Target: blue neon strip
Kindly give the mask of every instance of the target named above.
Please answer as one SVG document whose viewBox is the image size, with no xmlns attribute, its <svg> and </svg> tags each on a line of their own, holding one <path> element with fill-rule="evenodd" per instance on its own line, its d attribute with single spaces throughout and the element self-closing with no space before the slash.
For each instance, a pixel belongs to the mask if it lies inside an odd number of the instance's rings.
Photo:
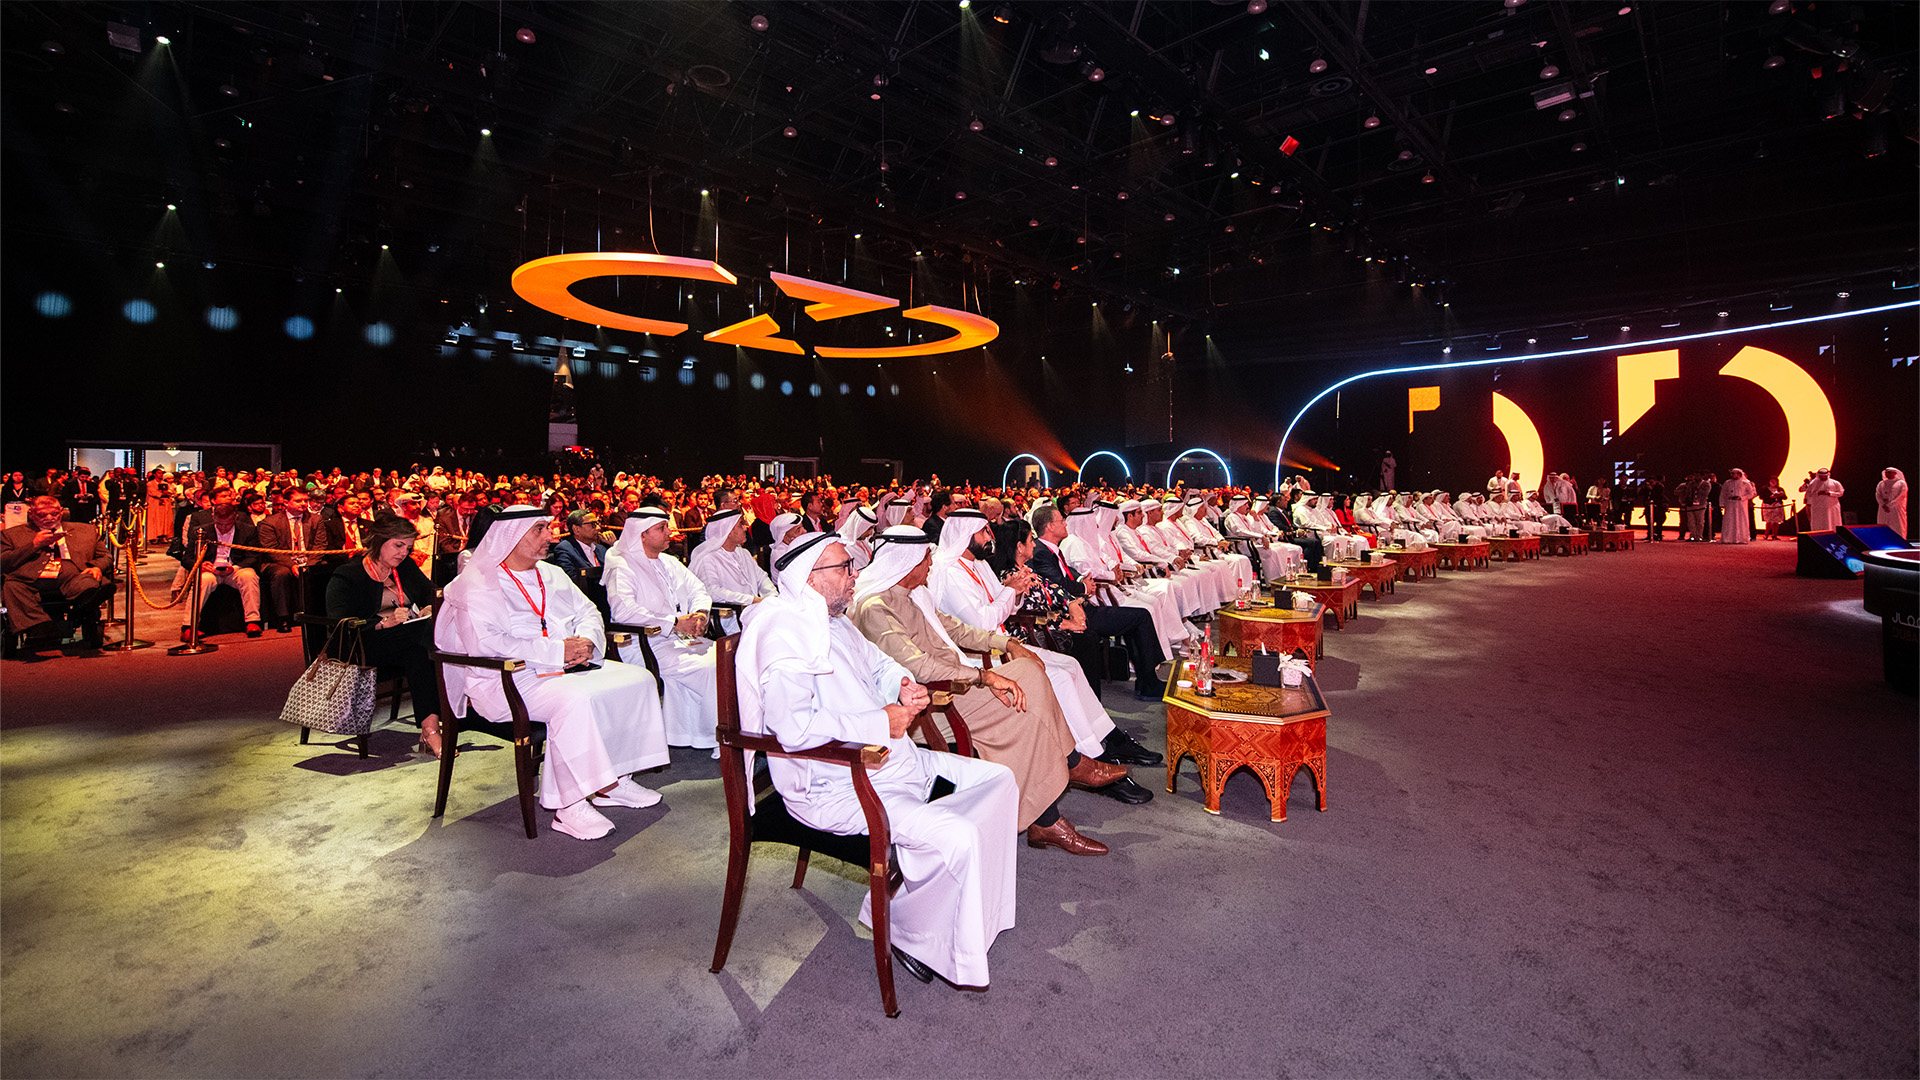
<svg viewBox="0 0 1920 1080">
<path fill-rule="evenodd" d="M 1379 375 L 1451 369 L 1610 352 L 1622 352 L 1654 346 L 1855 317 L 1920 306 L 1920 299 L 1849 312 L 1831 313 L 1740 328 L 1715 330 L 1628 343 L 1531 354 L 1379 369 L 1355 375 L 1332 384 L 1316 395 L 1294 416 L 1282 438 L 1276 457 L 1273 487 L 1277 489 L 1281 482 L 1285 448 L 1297 424 L 1307 411 L 1329 394 L 1353 382 Z"/>
<path fill-rule="evenodd" d="M 1226 475 L 1226 486 L 1231 488 L 1232 484 L 1230 467 L 1220 455 L 1206 448 L 1196 447 L 1183 452 L 1170 463 L 1165 486 L 1171 488 L 1173 471 L 1180 461 L 1190 454 L 1203 453 L 1215 459 L 1222 467 Z"/>
<path fill-rule="evenodd" d="M 1044 462 L 1035 455 L 1028 453 L 1021 453 L 1012 458 L 1003 469 L 1002 490 L 1006 487 L 1012 464 L 1024 458 L 1032 459 L 1041 469 L 1043 480 L 1043 487 L 1050 487 L 1050 480 Z"/>
<path fill-rule="evenodd" d="M 1122 465 L 1126 478 L 1131 479 L 1130 469 L 1124 459 L 1114 452 L 1101 450 L 1088 455 L 1083 461 L 1079 472 L 1084 473 L 1086 466 L 1094 459 L 1102 456 L 1111 457 Z"/>
</svg>

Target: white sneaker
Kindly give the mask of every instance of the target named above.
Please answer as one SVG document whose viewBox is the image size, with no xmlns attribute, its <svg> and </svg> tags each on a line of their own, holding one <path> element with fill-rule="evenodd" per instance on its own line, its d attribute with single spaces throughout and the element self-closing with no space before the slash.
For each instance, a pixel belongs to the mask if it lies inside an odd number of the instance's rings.
<svg viewBox="0 0 1920 1080">
<path fill-rule="evenodd" d="M 640 785 L 630 777 L 622 777 L 616 786 L 608 792 L 590 797 L 599 804 L 635 808 L 646 808 L 658 804 L 662 799 L 662 795 L 658 792 Z"/>
<path fill-rule="evenodd" d="M 588 801 L 584 799 L 557 810 L 554 822 L 555 830 L 582 840 L 595 840 L 603 837 L 613 830 L 613 823 L 592 806 Z"/>
<path fill-rule="evenodd" d="M 720 749 L 717 745 L 712 750 L 710 754 L 710 760 L 719 760 L 721 756 Z"/>
</svg>

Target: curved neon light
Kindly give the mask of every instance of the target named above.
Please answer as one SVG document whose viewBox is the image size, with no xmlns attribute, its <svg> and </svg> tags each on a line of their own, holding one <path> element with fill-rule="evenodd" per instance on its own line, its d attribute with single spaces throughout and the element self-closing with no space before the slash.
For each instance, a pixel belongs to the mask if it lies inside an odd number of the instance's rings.
<svg viewBox="0 0 1920 1080">
<path fill-rule="evenodd" d="M 946 326 L 957 331 L 956 335 L 915 345 L 863 348 L 816 346 L 814 351 L 821 357 L 864 359 L 928 356 L 960 351 L 988 344 L 997 338 L 999 331 L 998 325 L 990 319 L 960 310 L 932 305 L 925 305 L 900 312 L 906 319 Z"/>
<path fill-rule="evenodd" d="M 1527 355 L 1517 358 L 1523 360 L 1550 359 L 1645 348 L 1651 346 L 1730 336 L 1760 330 L 1782 328 L 1920 307 L 1920 299 L 1848 312 L 1832 313 L 1738 328 L 1701 332 L 1631 343 L 1624 346 L 1599 346 Z M 1304 414 L 1325 397 L 1352 383 L 1375 376 L 1462 368 L 1515 362 L 1516 357 L 1505 357 L 1385 368 L 1356 374 L 1329 385 L 1307 402 L 1290 421 L 1276 454 L 1273 486 L 1279 486 L 1284 465 L 1284 451 L 1293 431 Z"/>
<path fill-rule="evenodd" d="M 1031 459 L 1038 465 L 1042 473 L 1043 487 L 1051 487 L 1047 469 L 1043 461 L 1033 454 L 1027 453 L 1021 453 L 1010 459 L 1003 471 L 1002 488 L 1006 487 L 1012 464 L 1023 459 Z"/>
<path fill-rule="evenodd" d="M 561 316 L 600 326 L 670 336 L 685 332 L 688 324 L 622 314 L 582 301 L 570 292 L 570 286 L 590 278 L 616 275 L 669 277 L 737 285 L 737 277 L 712 260 L 623 252 L 577 252 L 534 259 L 513 270 L 510 283 L 515 292 L 529 303 Z"/>
<path fill-rule="evenodd" d="M 1785 480 L 1832 466 L 1837 446 L 1837 427 L 1829 400 L 1815 380 L 1799 365 L 1770 350 L 1747 346 L 1734 356 L 1718 373 L 1755 383 L 1771 395 L 1785 414 L 1789 435 L 1786 457 L 1778 475 Z"/>
<path fill-rule="evenodd" d="M 1509 455 L 1508 476 L 1530 476 L 1537 488 L 1544 473 L 1544 449 L 1537 427 L 1521 407 L 1502 394 L 1495 391 L 1492 395 L 1492 415 L 1495 426 L 1500 430 L 1508 445 Z"/>
<path fill-rule="evenodd" d="M 1208 455 L 1220 464 L 1226 476 L 1226 487 L 1232 487 L 1231 473 L 1230 468 L 1221 456 L 1207 448 L 1193 448 L 1182 452 L 1169 465 L 1165 487 L 1172 487 L 1172 479 L 1174 468 L 1188 455 L 1199 453 Z"/>
<path fill-rule="evenodd" d="M 1121 464 L 1126 478 L 1131 479 L 1130 469 L 1123 458 L 1114 452 L 1101 450 L 1088 455 L 1082 462 L 1078 474 L 1084 474 L 1087 465 L 1096 458 L 1104 456 L 1112 458 Z"/>
</svg>

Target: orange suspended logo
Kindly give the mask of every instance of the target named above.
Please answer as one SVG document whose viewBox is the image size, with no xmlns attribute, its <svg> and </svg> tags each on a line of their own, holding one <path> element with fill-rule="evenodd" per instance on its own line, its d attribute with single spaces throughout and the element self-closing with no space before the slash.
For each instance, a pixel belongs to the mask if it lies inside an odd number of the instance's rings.
<svg viewBox="0 0 1920 1080">
<path fill-rule="evenodd" d="M 739 279 L 715 261 L 631 252 L 581 252 L 546 257 L 525 263 L 512 273 L 512 289 L 528 302 L 557 315 L 601 326 L 667 336 L 685 333 L 688 324 L 618 313 L 584 301 L 570 293 L 573 284 L 601 276 L 645 276 L 675 278 L 732 285 Z M 982 346 L 998 338 L 999 325 L 981 315 L 935 305 L 923 305 L 901 311 L 906 319 L 948 327 L 955 334 L 919 344 L 868 348 L 817 346 L 813 352 L 824 358 L 873 359 L 938 355 Z M 898 307 L 897 299 L 775 272 L 770 277 L 783 294 L 810 302 L 803 312 L 816 323 Z M 797 341 L 779 335 L 780 327 L 770 314 L 761 314 L 702 335 L 708 341 L 801 356 L 807 350 Z"/>
</svg>

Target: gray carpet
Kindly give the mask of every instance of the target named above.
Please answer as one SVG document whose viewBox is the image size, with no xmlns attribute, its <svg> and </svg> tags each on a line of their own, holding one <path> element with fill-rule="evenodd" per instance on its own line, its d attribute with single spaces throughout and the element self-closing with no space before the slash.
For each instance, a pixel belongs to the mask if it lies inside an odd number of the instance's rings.
<svg viewBox="0 0 1920 1080">
<path fill-rule="evenodd" d="M 274 717 L 301 661 L 291 638 L 238 639 L 208 657 L 75 657 L 0 666 L 0 1068 L 7 1076 L 1188 1075 L 1913 1076 L 1920 1067 L 1916 919 L 1916 708 L 1879 682 L 1878 623 L 1860 612 L 1858 583 L 1794 579 L 1790 544 L 1726 547 L 1667 544 L 1408 583 L 1328 638 L 1329 812 L 1316 813 L 1304 771 L 1278 824 L 1251 773 L 1229 780 L 1220 817 L 1204 814 L 1191 762 L 1172 796 L 1158 770 L 1135 770 L 1159 797 L 1137 808 L 1074 792 L 1065 813 L 1115 852 L 1102 860 L 1020 849 L 1019 924 L 993 947 L 993 989 L 971 994 L 900 978 L 901 1019 L 881 1017 L 868 942 L 854 918 L 864 885 L 823 858 L 796 892 L 787 850 L 762 846 L 727 972 L 707 973 L 724 871 L 725 822 L 714 762 L 685 750 L 649 781 L 666 792 L 662 808 L 611 812 L 619 831 L 602 843 L 520 835 L 508 752 L 489 748 L 462 755 L 449 817 L 428 820 L 434 768 L 398 730 L 377 735 L 373 760 L 327 745 L 302 746 Z M 1109 683 L 1117 719 L 1151 746 L 1165 745 L 1156 712 Z"/>
</svg>

